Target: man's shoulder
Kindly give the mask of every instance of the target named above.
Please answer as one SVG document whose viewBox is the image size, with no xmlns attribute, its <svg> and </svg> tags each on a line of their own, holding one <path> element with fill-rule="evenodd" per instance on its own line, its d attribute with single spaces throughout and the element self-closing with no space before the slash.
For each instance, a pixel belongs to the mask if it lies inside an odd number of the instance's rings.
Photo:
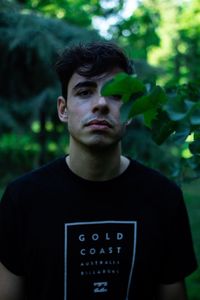
<svg viewBox="0 0 200 300">
<path fill-rule="evenodd" d="M 149 179 L 160 180 L 164 181 L 165 182 L 171 182 L 171 180 L 163 173 L 159 170 L 155 168 L 149 166 L 143 162 L 130 158 L 130 165 L 133 172 L 137 173 L 137 175 L 142 176 L 148 177 Z"/>
<path fill-rule="evenodd" d="M 132 189 L 133 195 L 137 195 L 142 205 L 146 205 L 150 207 L 154 207 L 158 212 L 163 212 L 163 215 L 171 215 L 171 213 L 175 211 L 180 207 L 184 206 L 184 199 L 182 191 L 180 186 L 175 182 L 160 171 L 148 166 L 141 162 L 132 160 L 131 164 L 131 168 L 128 179 L 129 181 L 129 185 Z"/>
<path fill-rule="evenodd" d="M 156 190 L 161 193 L 167 191 L 168 195 L 169 193 L 176 194 L 182 194 L 181 189 L 179 185 L 174 181 L 166 175 L 159 170 L 146 165 L 142 162 L 134 160 L 131 159 L 131 166 L 130 171 L 136 179 L 138 183 L 138 184 L 142 186 L 148 190 Z"/>
<path fill-rule="evenodd" d="M 54 181 L 61 171 L 64 165 L 64 157 L 62 157 L 51 161 L 50 162 L 45 164 L 18 177 L 13 180 L 8 184 L 7 189 L 16 190 L 14 191 L 20 190 L 26 188 L 37 186 L 46 183 L 50 184 L 50 182 Z"/>
</svg>

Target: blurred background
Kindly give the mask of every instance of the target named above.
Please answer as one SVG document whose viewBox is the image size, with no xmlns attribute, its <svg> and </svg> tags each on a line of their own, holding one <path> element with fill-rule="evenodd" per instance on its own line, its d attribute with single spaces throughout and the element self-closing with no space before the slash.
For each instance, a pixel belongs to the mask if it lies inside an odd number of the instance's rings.
<svg viewBox="0 0 200 300">
<path fill-rule="evenodd" d="M 169 92 L 178 86 L 190 85 L 189 97 L 195 96 L 200 100 L 200 82 L 200 0 L 102 0 L 56 0 L 52 1 L 40 0 L 0 0 L 0 195 L 11 180 L 57 157 L 64 155 L 68 150 L 68 132 L 58 119 L 56 109 L 56 99 L 61 92 L 54 68 L 57 57 L 64 47 L 80 42 L 99 40 L 112 40 L 118 43 L 126 52 L 129 57 L 133 60 L 138 76 L 145 81 L 154 81 L 161 85 Z M 200 153 L 194 157 L 187 146 L 193 139 L 192 135 L 180 143 L 175 141 L 171 138 L 160 146 L 156 145 L 151 138 L 150 130 L 143 125 L 142 119 L 138 117 L 134 119 L 123 141 L 123 150 L 125 154 L 159 170 L 167 176 L 177 182 L 183 189 L 191 223 L 196 253 L 200 264 Z M 200 272 L 199 270 L 187 278 L 189 300 L 200 300 Z"/>
</svg>

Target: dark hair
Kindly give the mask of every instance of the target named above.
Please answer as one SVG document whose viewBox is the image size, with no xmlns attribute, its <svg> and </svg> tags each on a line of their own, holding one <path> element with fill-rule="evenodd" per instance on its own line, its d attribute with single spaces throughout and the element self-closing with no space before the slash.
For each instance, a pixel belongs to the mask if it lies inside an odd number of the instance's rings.
<svg viewBox="0 0 200 300">
<path fill-rule="evenodd" d="M 98 42 L 91 42 L 87 44 L 79 44 L 65 49 L 58 59 L 55 66 L 58 75 L 61 83 L 62 94 L 66 99 L 67 95 L 67 91 L 68 83 L 71 77 L 75 72 L 82 76 L 87 77 L 93 77 L 108 72 L 117 67 L 119 67 L 123 71 L 129 74 L 134 73 L 134 69 L 132 64 L 125 54 L 122 49 L 112 42 L 104 42 L 100 41 Z"/>
</svg>

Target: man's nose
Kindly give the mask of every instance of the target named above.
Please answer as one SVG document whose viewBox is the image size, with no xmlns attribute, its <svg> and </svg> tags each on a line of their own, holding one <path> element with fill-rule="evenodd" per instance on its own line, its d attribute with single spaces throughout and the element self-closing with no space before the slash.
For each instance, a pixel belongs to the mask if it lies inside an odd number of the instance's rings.
<svg viewBox="0 0 200 300">
<path fill-rule="evenodd" d="M 98 101 L 99 105 L 107 105 L 107 102 L 106 97 L 100 95 L 98 99 Z"/>
<path fill-rule="evenodd" d="M 93 104 L 93 112 L 97 111 L 99 110 L 105 112 L 103 113 L 108 112 L 109 109 L 108 104 L 106 97 L 104 97 L 100 95 L 95 99 L 95 100 Z"/>
</svg>

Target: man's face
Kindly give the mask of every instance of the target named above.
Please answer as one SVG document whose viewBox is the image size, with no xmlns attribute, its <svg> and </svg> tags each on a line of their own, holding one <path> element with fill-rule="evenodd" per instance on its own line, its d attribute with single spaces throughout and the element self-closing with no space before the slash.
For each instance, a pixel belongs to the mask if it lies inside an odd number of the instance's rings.
<svg viewBox="0 0 200 300">
<path fill-rule="evenodd" d="M 117 69 L 109 73 L 103 74 L 99 76 L 88 79 L 76 73 L 74 73 L 70 80 L 68 86 L 67 103 L 67 117 L 68 129 L 71 137 L 71 141 L 80 143 L 91 147 L 98 146 L 103 147 L 116 144 L 121 140 L 125 126 L 120 123 L 120 109 L 122 102 L 118 96 L 106 97 L 101 96 L 100 92 L 102 87 L 106 82 L 114 77 L 114 75 L 121 71 Z"/>
</svg>

